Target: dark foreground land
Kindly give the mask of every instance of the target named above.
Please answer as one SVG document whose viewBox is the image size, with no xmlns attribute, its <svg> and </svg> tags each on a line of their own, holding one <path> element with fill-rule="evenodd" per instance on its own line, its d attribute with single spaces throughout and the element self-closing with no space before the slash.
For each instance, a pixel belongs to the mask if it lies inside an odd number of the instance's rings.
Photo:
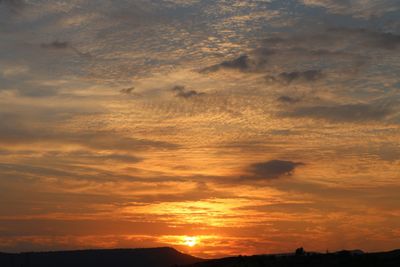
<svg viewBox="0 0 400 267">
<path fill-rule="evenodd" d="M 327 254 L 307 253 L 303 255 L 267 255 L 245 256 L 232 257 L 201 262 L 185 266 L 186 267 L 359 267 L 400 267 L 400 250 L 395 250 L 397 251 L 378 253 L 368 253 L 364 254 L 358 253 L 354 253 L 350 251 L 345 251 Z"/>
<path fill-rule="evenodd" d="M 51 252 L 23 253 L 11 254 L 0 253 L 0 267 L 168 267 L 176 265 L 186 265 L 201 261 L 201 259 L 181 253 L 173 248 L 164 247 L 160 248 L 134 249 L 89 250 L 73 251 Z"/>
<path fill-rule="evenodd" d="M 299 255 L 292 254 L 282 255 L 270 255 L 240 256 L 209 260 L 205 260 L 181 253 L 174 249 L 165 247 L 166 248 L 136 249 L 92 250 L 56 252 L 24 253 L 12 254 L 0 253 L 0 267 L 178 267 L 285 267 L 391 267 L 400 267 L 400 250 L 378 253 L 366 253 L 347 251 L 326 254 L 306 253 Z"/>
</svg>

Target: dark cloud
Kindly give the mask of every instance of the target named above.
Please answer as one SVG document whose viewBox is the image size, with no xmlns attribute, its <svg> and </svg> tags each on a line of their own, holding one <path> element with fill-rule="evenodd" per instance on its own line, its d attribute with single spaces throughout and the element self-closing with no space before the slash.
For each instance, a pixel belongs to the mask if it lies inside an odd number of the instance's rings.
<svg viewBox="0 0 400 267">
<path fill-rule="evenodd" d="M 380 32 L 359 28 L 330 28 L 322 31 L 314 32 L 308 32 L 293 34 L 281 34 L 263 40 L 258 48 L 251 51 L 236 58 L 224 61 L 218 64 L 204 68 L 199 72 L 204 73 L 215 72 L 221 70 L 235 70 L 243 72 L 262 72 L 267 70 L 269 66 L 274 64 L 276 59 L 283 58 L 301 57 L 312 59 L 314 64 L 326 64 L 328 59 L 333 62 L 342 61 L 349 61 L 354 63 L 353 68 L 358 68 L 366 63 L 369 58 L 369 54 L 365 53 L 365 49 L 373 49 L 394 50 L 400 48 L 400 35 L 387 32 Z M 276 76 L 266 76 L 267 80 L 289 83 L 301 81 L 306 82 L 312 82 L 321 79 L 324 75 L 320 69 L 311 69 L 303 71 L 283 72 Z"/>
<path fill-rule="evenodd" d="M 52 41 L 54 42 L 46 43 L 42 43 L 41 46 L 42 48 L 51 49 L 66 49 L 70 48 L 70 46 L 69 42 L 63 41 L 65 42 L 59 41 Z"/>
<path fill-rule="evenodd" d="M 400 35 L 388 32 L 380 32 L 362 28 L 349 28 L 339 27 L 337 28 L 328 28 L 323 31 L 284 36 L 280 36 L 268 38 L 263 41 L 262 45 L 274 49 L 281 49 L 283 46 L 286 49 L 303 49 L 303 52 L 310 51 L 314 52 L 315 54 L 326 55 L 332 53 L 339 55 L 343 52 L 338 49 L 346 45 L 350 49 L 354 50 L 355 53 L 360 53 L 359 48 L 372 48 L 390 50 L 399 48 L 400 42 Z"/>
<path fill-rule="evenodd" d="M 284 176 L 290 176 L 295 170 L 298 166 L 304 165 L 305 163 L 280 160 L 273 160 L 265 162 L 256 163 L 249 166 L 247 170 L 249 174 L 241 178 L 248 180 L 268 180 L 277 179 Z"/>
<path fill-rule="evenodd" d="M 127 88 L 124 88 L 119 91 L 123 94 L 127 94 L 128 95 L 132 93 L 134 91 L 135 87 L 131 87 Z"/>
<path fill-rule="evenodd" d="M 277 100 L 282 103 L 291 104 L 297 103 L 301 101 L 301 99 L 300 98 L 290 97 L 292 96 L 282 95 L 284 96 L 280 96 Z"/>
<path fill-rule="evenodd" d="M 222 69 L 228 69 L 235 70 L 243 72 L 258 72 L 264 70 L 267 65 L 269 57 L 275 53 L 275 51 L 265 48 L 259 48 L 252 51 L 248 56 L 247 54 L 239 56 L 240 57 L 230 60 L 224 61 L 221 63 L 208 67 L 207 67 L 200 71 L 202 73 L 216 72 Z"/>
<path fill-rule="evenodd" d="M 23 2 L 20 0 L 0 0 L 0 4 L 6 4 L 13 5 L 18 4 Z"/>
<path fill-rule="evenodd" d="M 340 36 L 343 38 L 347 37 L 360 39 L 358 40 L 360 41 L 359 45 L 372 47 L 389 50 L 393 50 L 400 47 L 400 35 L 395 34 L 388 32 L 380 32 L 372 31 L 367 29 L 359 28 L 332 28 L 328 29 L 327 33 L 336 36 Z"/>
<path fill-rule="evenodd" d="M 177 85 L 171 89 L 175 94 L 176 97 L 182 98 L 186 98 L 186 99 L 197 96 L 205 95 L 206 94 L 202 92 L 198 92 L 194 90 L 188 90 L 183 86 Z"/>
<path fill-rule="evenodd" d="M 287 72 L 283 72 L 276 76 L 268 76 L 267 75 L 266 80 L 270 82 L 281 82 L 286 84 L 290 84 L 296 82 L 314 82 L 320 79 L 324 76 L 321 70 L 312 69 L 312 70 L 301 71 Z"/>
<path fill-rule="evenodd" d="M 250 63 L 249 56 L 247 55 L 242 55 L 235 59 L 224 61 L 221 63 L 204 69 L 203 72 L 212 72 L 217 71 L 224 68 L 227 69 L 234 69 L 242 71 L 245 71 L 249 69 L 250 67 Z"/>
<path fill-rule="evenodd" d="M 392 112 L 391 105 L 387 104 L 340 104 L 336 105 L 324 105 L 305 107 L 301 107 L 297 108 L 292 111 L 283 114 L 293 117 L 307 117 L 319 119 L 324 119 L 329 121 L 338 122 L 357 122 L 376 121 L 380 121 L 386 119 Z"/>
<path fill-rule="evenodd" d="M 383 0 L 379 1 L 365 0 L 301 0 L 299 1 L 308 6 L 320 7 L 324 8 L 329 12 L 335 14 L 345 15 L 349 15 L 357 18 L 370 19 L 376 19 L 386 14 L 398 11 L 399 9 L 398 0 Z"/>
<path fill-rule="evenodd" d="M 82 52 L 74 46 L 69 42 L 65 41 L 59 41 L 58 40 L 48 43 L 42 43 L 40 46 L 44 49 L 63 50 L 68 50 L 68 49 L 74 52 L 78 55 L 83 58 L 90 59 L 92 58 L 92 55 L 90 53 L 86 53 Z"/>
<path fill-rule="evenodd" d="M 3 4 L 7 6 L 11 11 L 16 12 L 24 6 L 25 4 L 24 0 L 0 0 L 0 7 Z"/>
</svg>

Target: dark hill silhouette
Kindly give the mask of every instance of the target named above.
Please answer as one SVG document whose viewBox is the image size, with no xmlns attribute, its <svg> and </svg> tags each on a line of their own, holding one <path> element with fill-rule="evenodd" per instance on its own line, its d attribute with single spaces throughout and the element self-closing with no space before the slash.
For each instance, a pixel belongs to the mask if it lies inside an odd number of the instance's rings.
<svg viewBox="0 0 400 267">
<path fill-rule="evenodd" d="M 334 253 L 325 254 L 315 253 L 304 253 L 303 255 L 295 254 L 265 255 L 245 256 L 231 257 L 205 261 L 184 266 L 185 267 L 400 267 L 400 250 L 390 251 L 392 252 L 370 253 L 362 253 L 362 251 L 356 250 L 354 251 L 342 251 Z"/>
<path fill-rule="evenodd" d="M 400 267 L 400 250 L 395 250 L 390 252 L 368 253 L 364 253 L 359 250 L 355 250 L 349 251 L 345 250 L 332 253 L 323 254 L 311 252 L 293 253 L 270 255 L 240 256 L 209 260 L 205 260 L 181 253 L 172 248 L 164 247 L 163 248 L 131 249 L 91 250 L 69 251 L 54 252 L 20 253 L 14 254 L 0 253 L 0 267 L 129 267 L 171 267 L 175 266 L 188 267 L 322 267 Z"/>
<path fill-rule="evenodd" d="M 67 251 L 55 252 L 37 252 L 10 254 L 0 253 L 0 266 L 3 267 L 170 267 L 176 265 L 184 265 L 202 261 L 202 259 L 181 253 L 173 248 L 165 247 L 159 248 L 127 249 L 93 250 Z"/>
</svg>

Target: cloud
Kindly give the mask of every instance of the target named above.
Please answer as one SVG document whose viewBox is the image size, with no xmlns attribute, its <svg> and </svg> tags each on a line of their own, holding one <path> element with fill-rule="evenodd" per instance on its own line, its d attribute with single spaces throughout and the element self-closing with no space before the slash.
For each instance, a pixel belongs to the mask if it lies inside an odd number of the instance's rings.
<svg viewBox="0 0 400 267">
<path fill-rule="evenodd" d="M 24 6 L 25 2 L 22 0 L 0 0 L 0 7 L 3 4 L 8 6 L 12 12 L 16 12 L 21 8 Z"/>
<path fill-rule="evenodd" d="M 202 69 L 200 73 L 205 74 L 224 70 L 255 74 L 264 73 L 266 82 L 280 83 L 284 85 L 314 83 L 338 74 L 344 74 L 339 77 L 344 79 L 358 75 L 374 61 L 376 54 L 389 53 L 400 48 L 400 35 L 393 33 L 360 28 L 337 27 L 312 30 L 305 32 L 297 31 L 293 33 L 279 33 L 273 34 L 259 43 L 258 47 L 238 57 L 220 62 Z"/>
<path fill-rule="evenodd" d="M 119 91 L 123 94 L 124 94 L 128 95 L 132 93 L 134 91 L 135 87 L 130 87 L 128 88 L 124 88 Z"/>
<path fill-rule="evenodd" d="M 175 94 L 176 97 L 183 98 L 187 99 L 190 98 L 198 96 L 204 95 L 206 94 L 202 92 L 198 92 L 194 90 L 185 90 L 187 89 L 183 86 L 177 85 L 171 89 Z"/>
<path fill-rule="evenodd" d="M 147 183 L 177 182 L 181 182 L 185 181 L 184 178 L 178 176 L 158 175 L 148 175 L 144 177 L 137 173 L 138 168 L 129 168 L 130 173 L 125 173 L 117 171 L 114 167 L 118 163 L 119 167 L 121 163 L 132 165 L 138 163 L 129 161 L 119 162 L 115 160 L 105 159 L 98 160 L 97 164 L 93 161 L 94 159 L 82 161 L 83 159 L 74 161 L 73 158 L 63 158 L 61 161 L 59 158 L 43 157 L 42 160 L 47 162 L 33 163 L 35 162 L 23 163 L 0 163 L 0 176 L 8 179 L 9 180 L 30 180 L 32 179 L 41 180 L 47 177 L 51 177 L 59 179 L 64 179 L 64 182 L 76 180 L 95 182 L 101 184 L 107 181 L 134 182 Z M 103 169 L 107 166 L 107 170 Z"/>
<path fill-rule="evenodd" d="M 324 105 L 305 107 L 300 107 L 288 112 L 282 114 L 292 117 L 306 117 L 319 119 L 323 119 L 328 121 L 337 122 L 357 122 L 376 121 L 380 121 L 385 119 L 392 114 L 392 110 L 391 105 L 387 104 L 359 104 L 344 104 L 328 105 Z"/>
<path fill-rule="evenodd" d="M 80 150 L 82 151 L 76 151 L 68 153 L 51 153 L 47 156 L 65 158 L 70 158 L 75 160 L 78 162 L 84 160 L 88 160 L 93 161 L 98 163 L 101 162 L 107 161 L 127 163 L 137 163 L 143 160 L 143 159 L 138 157 L 127 154 L 111 153 L 100 153 L 96 152 L 96 153 L 88 151 Z"/>
<path fill-rule="evenodd" d="M 243 72 L 258 72 L 264 70 L 266 67 L 270 56 L 276 52 L 267 48 L 259 48 L 254 50 L 249 54 L 245 54 L 231 60 L 224 61 L 218 64 L 202 69 L 200 72 L 203 73 L 215 72 L 224 69 L 231 70 L 235 70 Z"/>
<path fill-rule="evenodd" d="M 381 49 L 392 50 L 396 49 L 400 47 L 400 35 L 388 32 L 380 32 L 372 31 L 367 29 L 359 28 L 332 28 L 328 30 L 326 34 L 343 38 L 350 36 L 351 39 L 359 39 L 358 45 L 363 46 L 372 47 Z"/>
<path fill-rule="evenodd" d="M 247 55 L 243 55 L 231 60 L 223 61 L 223 62 L 213 66 L 208 67 L 204 69 L 203 68 L 203 72 L 212 72 L 217 71 L 224 68 L 227 69 L 234 69 L 242 71 L 247 71 L 250 67 L 250 63 L 249 56 Z"/>
<path fill-rule="evenodd" d="M 295 98 L 290 96 L 284 95 L 282 96 L 280 96 L 277 100 L 282 103 L 291 104 L 297 103 L 301 101 L 301 99 L 299 98 Z"/>
<path fill-rule="evenodd" d="M 35 114 L 31 112 L 32 117 L 17 115 L 13 113 L 0 113 L 0 144 L 8 145 L 25 144 L 51 144 L 55 145 L 66 144 L 73 144 L 82 147 L 100 150 L 116 150 L 129 152 L 132 151 L 155 149 L 163 150 L 178 149 L 179 145 L 163 141 L 135 138 L 111 131 L 87 131 L 73 132 L 61 131 L 57 129 L 58 124 L 75 117 L 69 109 L 59 109 L 57 113 L 52 109 L 47 109 Z M 34 125 L 37 123 L 47 130 L 45 131 L 41 130 Z M 76 113 L 84 114 L 83 110 L 77 110 Z M 42 122 L 38 123 L 36 118 L 40 118 Z M 97 114 L 91 112 L 87 114 Z"/>
<path fill-rule="evenodd" d="M 52 41 L 54 42 L 46 43 L 42 43 L 41 46 L 42 48 L 51 49 L 65 49 L 70 48 L 70 46 L 69 42 L 64 41 Z"/>
<path fill-rule="evenodd" d="M 88 59 L 92 58 L 92 55 L 90 53 L 86 53 L 82 52 L 74 46 L 69 42 L 65 41 L 59 41 L 58 40 L 48 43 L 44 43 L 40 44 L 41 48 L 45 49 L 62 50 L 67 50 L 69 49 L 76 53 L 78 55 L 84 58 Z"/>
<path fill-rule="evenodd" d="M 0 4 L 8 4 L 12 5 L 19 4 L 23 2 L 22 0 L 0 0 Z"/>
<path fill-rule="evenodd" d="M 266 80 L 272 82 L 281 82 L 286 84 L 290 84 L 296 82 L 314 82 L 320 79 L 324 76 L 321 70 L 312 69 L 312 70 L 301 71 L 287 72 L 283 72 L 276 76 L 268 76 L 267 75 Z"/>
<path fill-rule="evenodd" d="M 271 180 L 280 178 L 284 176 L 288 176 L 292 175 L 295 170 L 298 166 L 304 165 L 304 163 L 298 162 L 279 160 L 270 160 L 270 161 L 258 163 L 253 164 L 248 167 L 247 172 L 250 174 L 243 177 L 241 177 L 247 180 Z"/>
<path fill-rule="evenodd" d="M 377 31 L 361 28 L 335 27 L 336 28 L 328 28 L 319 31 L 298 33 L 286 36 L 282 34 L 274 37 L 270 37 L 264 40 L 262 45 L 269 48 L 282 51 L 283 49 L 300 52 L 307 54 L 313 54 L 317 56 L 342 56 L 361 53 L 361 49 L 370 48 L 389 50 L 397 49 L 400 45 L 400 35 L 393 33 L 381 31 Z"/>
<path fill-rule="evenodd" d="M 276 76 L 267 75 L 266 79 L 270 81 L 278 81 L 289 84 L 295 82 L 314 82 L 324 77 L 324 74 L 320 68 L 321 64 L 335 66 L 337 67 L 352 64 L 356 68 L 365 63 L 371 53 L 365 51 L 371 49 L 394 50 L 400 48 L 400 35 L 388 32 L 382 32 L 361 28 L 354 28 L 338 27 L 336 28 L 327 28 L 322 30 L 305 32 L 271 34 L 271 37 L 266 38 L 260 43 L 258 48 L 252 50 L 236 58 L 225 60 L 221 62 L 202 69 L 199 73 L 205 73 L 216 72 L 222 70 L 233 70 L 248 73 L 268 72 L 278 65 L 282 65 L 282 62 L 288 62 L 295 58 L 299 61 L 304 60 L 310 60 L 307 63 L 308 69 L 304 70 L 288 71 L 284 71 Z"/>
<path fill-rule="evenodd" d="M 308 6 L 321 7 L 327 9 L 330 13 L 339 14 L 350 15 L 359 18 L 365 18 L 378 17 L 383 15 L 386 13 L 395 11 L 399 10 L 398 0 L 382 0 L 378 1 L 372 0 L 301 0 L 302 3 Z"/>
</svg>

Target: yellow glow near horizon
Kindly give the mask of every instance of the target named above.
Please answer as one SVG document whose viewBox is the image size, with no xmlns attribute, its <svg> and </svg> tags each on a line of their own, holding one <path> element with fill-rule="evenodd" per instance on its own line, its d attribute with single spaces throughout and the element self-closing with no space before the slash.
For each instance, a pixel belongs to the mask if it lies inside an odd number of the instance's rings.
<svg viewBox="0 0 400 267">
<path fill-rule="evenodd" d="M 184 244 L 190 247 L 193 247 L 197 245 L 198 243 L 197 237 L 185 236 L 183 242 L 184 240 Z"/>
</svg>

